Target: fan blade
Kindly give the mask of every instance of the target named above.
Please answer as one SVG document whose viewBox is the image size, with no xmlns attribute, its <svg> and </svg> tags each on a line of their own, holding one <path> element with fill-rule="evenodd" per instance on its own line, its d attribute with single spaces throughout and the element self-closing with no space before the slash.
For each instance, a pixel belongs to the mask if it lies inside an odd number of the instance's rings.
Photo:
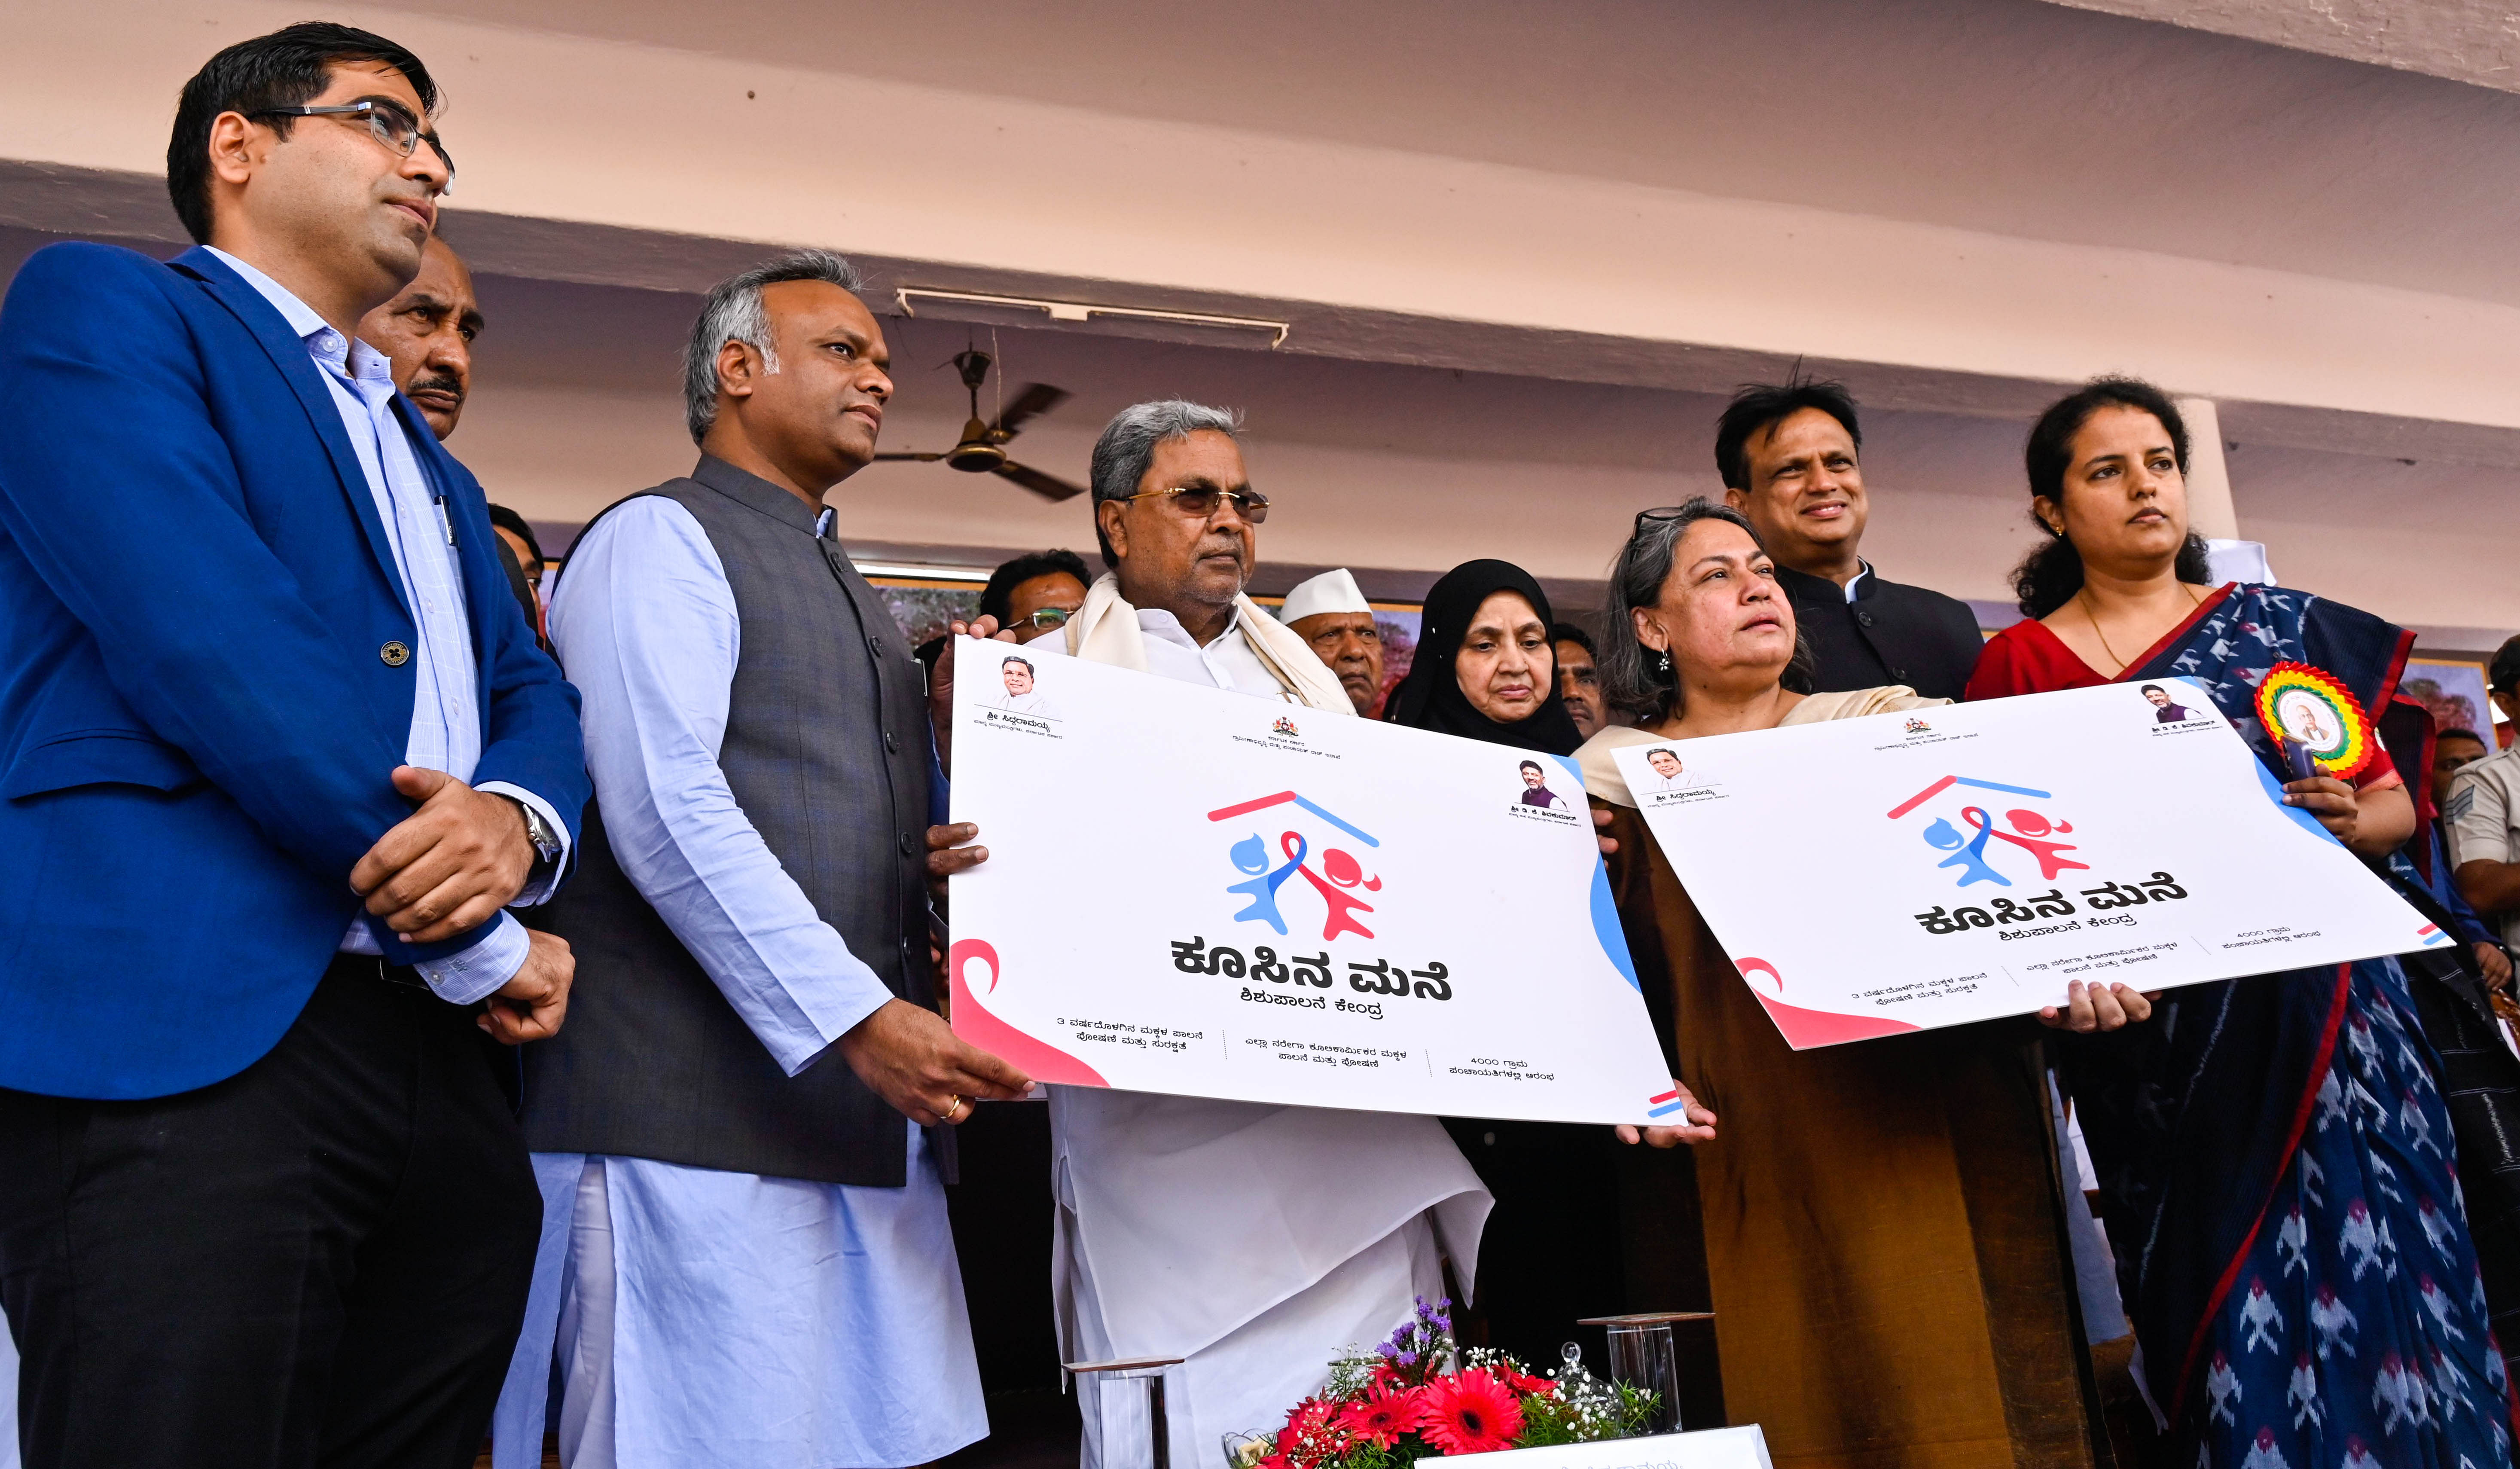
<svg viewBox="0 0 2520 1469">
<path fill-rule="evenodd" d="M 1071 396 L 1067 390 L 1044 384 L 1030 384 L 1021 389 L 1004 410 L 995 429 L 994 441 L 1004 443 L 1015 436 L 1029 420 L 1058 407 Z"/>
<path fill-rule="evenodd" d="M 1085 493 L 1085 488 L 1024 465 L 1010 461 L 995 468 L 992 472 L 1053 501 L 1063 501 Z"/>
<path fill-rule="evenodd" d="M 945 452 L 879 452 L 872 457 L 876 461 L 936 462 L 946 457 Z"/>
</svg>

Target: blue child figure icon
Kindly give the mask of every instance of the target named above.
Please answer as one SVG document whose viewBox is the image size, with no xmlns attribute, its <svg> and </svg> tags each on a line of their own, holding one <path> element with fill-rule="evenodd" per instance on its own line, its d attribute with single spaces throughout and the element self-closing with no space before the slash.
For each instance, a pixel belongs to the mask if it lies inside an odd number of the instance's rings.
<svg viewBox="0 0 2520 1469">
<path fill-rule="evenodd" d="M 1230 855 L 1237 870 L 1252 875 L 1245 881 L 1228 886 L 1227 892 L 1248 895 L 1252 902 L 1234 917 L 1236 922 L 1256 920 L 1266 922 L 1281 936 L 1289 933 L 1275 900 L 1278 890 L 1301 864 L 1307 848 L 1299 834 L 1286 834 L 1293 844 L 1292 859 L 1273 872 L 1268 870 L 1267 845 L 1256 832 L 1233 845 Z"/>
<path fill-rule="evenodd" d="M 2009 888 L 2011 882 L 1984 861 L 1984 850 L 1989 839 L 1989 831 L 1981 811 L 1978 820 L 1972 822 L 1978 833 L 1973 841 L 1964 840 L 1959 831 L 1944 819 L 1938 817 L 1922 834 L 1927 845 L 1953 853 L 1936 865 L 1940 867 L 1961 867 L 1963 872 L 1957 885 L 1963 888 L 1979 882 L 1990 882 Z M 1965 819 L 1977 807 L 1970 807 L 1962 813 Z"/>
</svg>

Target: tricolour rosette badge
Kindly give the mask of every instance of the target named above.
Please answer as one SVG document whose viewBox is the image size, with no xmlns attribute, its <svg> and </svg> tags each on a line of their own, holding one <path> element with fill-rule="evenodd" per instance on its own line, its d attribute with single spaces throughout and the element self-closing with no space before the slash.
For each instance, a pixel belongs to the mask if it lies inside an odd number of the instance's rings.
<svg viewBox="0 0 2520 1469">
<path fill-rule="evenodd" d="M 2301 746 L 2321 774 L 2350 781 L 2369 763 L 2376 748 L 2372 724 L 2364 710 L 2340 681 L 2320 668 L 2294 662 L 2280 662 L 2271 668 L 2257 688 L 2256 712 L 2270 737 Z"/>
</svg>

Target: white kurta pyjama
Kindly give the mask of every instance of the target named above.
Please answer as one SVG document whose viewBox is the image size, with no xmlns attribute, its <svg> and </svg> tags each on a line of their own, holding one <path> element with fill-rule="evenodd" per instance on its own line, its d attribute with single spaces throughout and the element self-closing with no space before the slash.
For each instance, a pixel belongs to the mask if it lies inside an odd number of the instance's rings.
<svg viewBox="0 0 2520 1469">
<path fill-rule="evenodd" d="M 1186 1358 L 1166 1376 L 1170 1451 L 1174 1469 L 1222 1469 L 1226 1434 L 1278 1429 L 1287 1408 L 1323 1384 L 1331 1357 L 1381 1339 L 1410 1315 L 1415 1295 L 1440 1295 L 1445 1256 L 1464 1283 L 1474 1278 L 1479 1236 L 1493 1200 L 1434 1117 L 1372 1114 L 1059 1086 L 1051 1088 L 1059 1240 L 1053 1272 L 1063 1348 L 1072 1361 L 1152 1356 Z M 1284 692 L 1235 625 L 1202 649 L 1168 612 L 1137 612 L 1151 673 L 1278 700 Z M 1083 1466 L 1101 1469 L 1107 1440 L 1112 1462 L 1143 1462 L 1139 1389 L 1078 1380 L 1086 1427 Z M 1056 638 L 1027 648 L 1063 657 Z"/>
</svg>

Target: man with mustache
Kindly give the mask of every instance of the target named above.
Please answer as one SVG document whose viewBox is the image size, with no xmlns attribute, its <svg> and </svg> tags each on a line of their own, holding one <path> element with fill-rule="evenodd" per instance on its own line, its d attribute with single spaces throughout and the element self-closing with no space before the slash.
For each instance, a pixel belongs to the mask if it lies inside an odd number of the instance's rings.
<svg viewBox="0 0 2520 1469">
<path fill-rule="evenodd" d="M 590 982 L 566 1033 L 525 1053 L 525 1129 L 546 1203 L 535 1292 L 497 1422 L 501 1462 L 532 1462 L 557 1354 L 562 1459 L 573 1468 L 889 1469 L 935 1460 L 986 1434 L 985 1411 L 945 1201 L 956 1125 L 983 1099 L 1020 1097 L 1030 1082 L 1011 1066 L 956 1037 L 936 1011 L 927 881 L 977 863 L 971 826 L 946 827 L 930 734 L 936 706 L 901 629 L 839 545 L 826 492 L 871 461 L 891 385 L 887 345 L 846 259 L 802 250 L 737 274 L 712 291 L 687 342 L 685 422 L 700 455 L 691 474 L 636 493 L 598 516 L 581 535 L 552 594 L 551 638 L 584 694 L 587 757 L 598 798 L 587 813 L 584 875 L 545 920 L 575 946 Z"/>
<path fill-rule="evenodd" d="M 1083 601 L 1092 575 L 1081 558 L 1071 551 L 1057 549 L 1018 556 L 995 569 L 981 595 L 978 611 L 1012 632 L 1018 642 L 1028 642 L 1056 634 Z"/>
<path fill-rule="evenodd" d="M 1059 1245 L 1053 1263 L 1064 1361 L 1185 1357 L 1170 1418 L 1172 1463 L 1209 1463 L 1223 1435 L 1265 1425 L 1319 1386 L 1323 1363 L 1410 1316 L 1413 1296 L 1442 1296 L 1445 1256 L 1469 1280 L 1491 1198 L 1436 1118 L 1320 1110 L 1058 1085 L 1051 1089 Z M 1279 622 L 1243 594 L 1270 501 L 1250 485 L 1234 412 L 1178 399 L 1124 408 L 1102 433 L 1091 458 L 1092 506 L 1106 567 L 1061 636 L 1030 646 L 1350 717 L 1355 701 L 1299 632 Z M 1103 1421 L 1101 1377 L 1078 1377 L 1087 1469 L 1128 1454 L 1143 1427 Z"/>
<path fill-rule="evenodd" d="M 465 261 L 433 231 L 424 252 L 421 272 L 395 298 L 367 314 L 359 324 L 358 338 L 386 356 L 395 387 L 412 402 L 441 443 L 454 434 L 469 394 L 471 347 L 485 326 Z M 501 520 L 516 519 L 515 512 L 491 506 L 497 551 L 515 596 L 540 640 L 544 621 L 532 584 L 541 568 L 524 566 L 522 542 Z"/>
<path fill-rule="evenodd" d="M 1580 734 L 1589 739 L 1606 723 L 1606 712 L 1597 661 L 1597 652 L 1591 635 L 1578 625 L 1562 621 L 1553 624 L 1551 634 L 1561 697 Z"/>
<path fill-rule="evenodd" d="M 1381 699 L 1384 672 L 1383 650 L 1374 613 L 1348 570 L 1342 568 L 1321 574 L 1291 587 L 1280 610 L 1280 620 L 1310 644 L 1317 657 L 1338 676 L 1358 715 L 1369 717 Z"/>
<path fill-rule="evenodd" d="M 1859 460 L 1862 436 L 1855 400 L 1839 383 L 1795 379 L 1782 385 L 1746 385 L 1730 401 L 1719 422 L 1715 454 L 1729 505 L 1749 518 L 1773 562 L 1816 661 L 1815 692 L 1837 692 L 1899 684 L 1928 698 L 1959 700 L 1983 644 L 1967 604 L 1941 593 L 1884 580 L 1858 553 L 1870 509 Z"/>
<path fill-rule="evenodd" d="M 441 442 L 454 434 L 470 391 L 471 346 L 486 327 L 466 263 L 439 234 L 432 233 L 424 251 L 421 271 L 397 296 L 362 318 L 357 336 L 387 356 L 395 386 L 410 399 Z"/>
<path fill-rule="evenodd" d="M 23 1357 L 21 1435 L 29 1468 L 460 1464 L 477 1448 L 526 1297 L 539 1203 L 521 1136 L 482 1033 L 510 1044 L 554 1033 L 569 993 L 566 945 L 530 943 L 506 907 L 547 895 L 565 870 L 586 788 L 574 695 L 533 644 L 502 582 L 480 487 L 438 444 L 355 326 L 414 277 L 454 167 L 430 121 L 438 90 L 418 58 L 381 35 L 313 23 L 237 42 L 184 84 L 167 148 L 168 193 L 196 248 L 164 263 L 107 246 L 57 244 L 25 262 L 0 310 L 0 1302 Z"/>
</svg>

